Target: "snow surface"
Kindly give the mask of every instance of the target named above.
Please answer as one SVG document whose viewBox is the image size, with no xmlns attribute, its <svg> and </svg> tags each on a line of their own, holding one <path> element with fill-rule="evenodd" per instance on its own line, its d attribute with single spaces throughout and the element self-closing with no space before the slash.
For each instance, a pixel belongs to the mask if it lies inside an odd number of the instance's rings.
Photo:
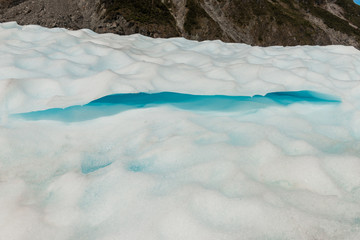
<svg viewBox="0 0 360 240">
<path fill-rule="evenodd" d="M 38 26 L 20 26 L 13 22 L 0 24 L 0 239 L 92 239 L 96 240 L 125 239 L 193 239 L 197 240 L 242 239 L 360 239 L 360 52 L 354 48 L 341 46 L 253 47 L 242 44 L 228 44 L 218 41 L 195 42 L 180 38 L 168 39 L 152 39 L 140 35 L 118 36 L 111 34 L 98 35 L 88 30 L 73 31 L 43 28 Z"/>
</svg>

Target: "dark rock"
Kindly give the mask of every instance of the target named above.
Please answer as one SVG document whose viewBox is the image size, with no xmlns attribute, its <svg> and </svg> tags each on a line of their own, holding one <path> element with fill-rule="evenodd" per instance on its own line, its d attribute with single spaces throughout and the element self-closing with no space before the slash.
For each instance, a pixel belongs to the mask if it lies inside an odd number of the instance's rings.
<svg viewBox="0 0 360 240">
<path fill-rule="evenodd" d="M 335 44 L 350 45 L 360 48 L 360 7 L 356 5 L 350 0 L 219 0 L 72 0 L 0 0 L 0 22 L 16 21 L 20 24 L 36 24 L 48 27 L 64 27 L 70 29 L 88 28 L 100 33 L 110 32 L 120 34 L 130 34 L 139 33 L 153 37 L 176 37 L 180 36 L 196 40 L 218 39 L 228 42 L 240 42 L 255 45 L 267 46 L 274 45 L 322 45 Z"/>
</svg>

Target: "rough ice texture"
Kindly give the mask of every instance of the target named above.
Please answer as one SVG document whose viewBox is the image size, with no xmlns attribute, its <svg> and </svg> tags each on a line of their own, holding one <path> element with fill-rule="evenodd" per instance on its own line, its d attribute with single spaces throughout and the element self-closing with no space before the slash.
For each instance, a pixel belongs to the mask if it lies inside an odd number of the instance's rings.
<svg viewBox="0 0 360 240">
<path fill-rule="evenodd" d="M 111 34 L 99 35 L 87 30 L 71 31 L 5 23 L 0 25 L 0 105 L 1 109 L 0 144 L 0 239 L 52 239 L 56 240 L 75 239 L 192 239 L 196 240 L 227 239 L 360 239 L 360 52 L 351 47 L 336 46 L 322 47 L 310 46 L 261 48 L 238 44 L 227 44 L 217 41 L 197 42 L 180 39 L 152 39 L 137 35 L 119 37 Z M 122 94 L 105 98 L 101 98 L 112 94 Z"/>
<path fill-rule="evenodd" d="M 73 105 L 84 104 L 103 96 L 115 93 L 156 92 L 172 92 L 196 94 L 216 94 L 249 96 L 281 91 L 312 90 L 350 98 L 359 95 L 358 83 L 360 72 L 360 52 L 352 47 L 337 46 L 319 47 L 310 46 L 261 48 L 240 44 L 227 44 L 219 41 L 195 42 L 181 38 L 167 39 L 153 39 L 139 35 L 119 36 L 112 34 L 97 34 L 89 30 L 69 31 L 62 29 L 48 29 L 37 26 L 19 26 L 15 22 L 0 24 L 1 60 L 0 58 L 1 102 L 7 105 L 2 107 L 10 113 L 38 110 L 56 107 L 67 107 Z"/>
</svg>

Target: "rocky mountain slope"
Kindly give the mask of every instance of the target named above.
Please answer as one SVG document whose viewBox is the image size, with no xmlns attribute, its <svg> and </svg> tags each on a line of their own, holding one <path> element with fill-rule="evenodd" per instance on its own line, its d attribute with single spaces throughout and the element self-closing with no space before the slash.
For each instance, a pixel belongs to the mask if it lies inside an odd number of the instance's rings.
<svg viewBox="0 0 360 240">
<path fill-rule="evenodd" d="M 120 34 L 127 34 L 140 33 L 144 35 L 155 37 L 172 37 L 181 36 L 195 40 L 218 39 L 228 42 L 240 42 L 255 45 L 267 46 L 272 45 L 322 45 L 335 44 L 350 45 L 360 48 L 360 6 L 355 5 L 352 0 L 59 0 L 0 0 L 0 22 L 11 21 L 16 21 L 20 24 L 37 24 L 49 27 L 63 27 L 71 29 L 88 28 L 100 33 L 109 32 Z"/>
</svg>

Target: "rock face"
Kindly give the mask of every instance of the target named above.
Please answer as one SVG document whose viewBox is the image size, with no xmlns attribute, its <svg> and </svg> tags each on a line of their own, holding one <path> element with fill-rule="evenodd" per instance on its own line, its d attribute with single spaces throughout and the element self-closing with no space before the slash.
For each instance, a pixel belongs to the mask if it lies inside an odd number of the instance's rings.
<svg viewBox="0 0 360 240">
<path fill-rule="evenodd" d="M 128 34 L 139 33 L 153 37 L 173 37 L 180 36 L 195 40 L 219 39 L 228 42 L 240 42 L 255 45 L 265 46 L 274 45 L 325 45 L 334 44 L 351 45 L 360 49 L 360 6 L 355 5 L 352 0 L 0 0 L 0 22 L 16 21 L 20 24 L 37 24 L 48 27 L 63 27 L 71 29 L 88 28 L 100 33 L 110 32 L 120 34 Z"/>
<path fill-rule="evenodd" d="M 98 14 L 96 13 L 95 0 L 51 0 L 0 0 L 0 22 L 11 21 L 16 21 L 20 24 L 24 25 L 31 24 L 36 24 L 48 27 L 63 27 L 71 29 L 77 29 L 85 27 L 92 28 L 99 22 Z"/>
</svg>

